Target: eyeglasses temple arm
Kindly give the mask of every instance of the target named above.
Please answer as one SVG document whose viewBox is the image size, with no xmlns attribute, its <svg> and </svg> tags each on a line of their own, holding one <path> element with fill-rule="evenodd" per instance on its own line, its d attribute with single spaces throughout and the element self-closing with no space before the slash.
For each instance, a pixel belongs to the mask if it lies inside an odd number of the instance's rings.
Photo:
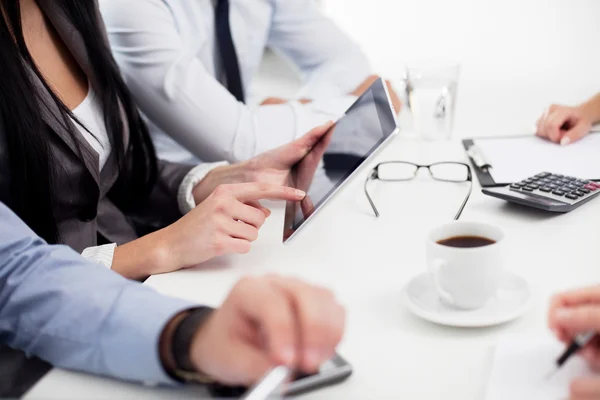
<svg viewBox="0 0 600 400">
<path fill-rule="evenodd" d="M 473 185 L 472 177 L 471 172 L 469 167 L 469 174 L 468 179 L 470 186 L 469 185 L 469 190 L 458 212 L 454 218 L 454 220 L 459 220 L 466 205 L 472 193 Z"/>
<path fill-rule="evenodd" d="M 372 178 L 372 174 L 370 174 L 366 179 L 364 185 L 364 191 L 368 201 L 370 201 L 369 202 L 376 217 L 379 217 L 380 215 L 371 197 L 368 192 L 368 188 L 367 187 L 369 182 Z"/>
</svg>

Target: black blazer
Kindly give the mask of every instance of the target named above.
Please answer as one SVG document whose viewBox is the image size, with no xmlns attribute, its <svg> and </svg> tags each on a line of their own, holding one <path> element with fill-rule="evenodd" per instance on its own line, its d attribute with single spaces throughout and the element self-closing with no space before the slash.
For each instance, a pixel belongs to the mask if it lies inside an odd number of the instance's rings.
<svg viewBox="0 0 600 400">
<path fill-rule="evenodd" d="M 53 159 L 62 166 L 54 184 L 58 196 L 55 211 L 61 242 L 70 246 L 80 252 L 87 247 L 97 245 L 98 233 L 110 242 L 121 244 L 139 238 L 138 226 L 160 228 L 173 222 L 181 216 L 177 201 L 178 188 L 186 174 L 191 170 L 192 166 L 159 161 L 159 179 L 146 204 L 133 214 L 123 212 L 122 207 L 109 199 L 107 194 L 119 178 L 115 157 L 111 156 L 103 169 L 99 171 L 98 155 L 82 136 L 77 136 L 76 143 L 70 135 L 59 111 L 41 81 L 32 71 L 32 78 L 44 104 L 40 106 L 40 112 L 45 120 L 56 134 L 51 136 L 49 141 Z M 53 25 L 87 76 L 91 86 L 100 91 L 96 86 L 95 78 L 90 68 L 90 62 L 81 35 L 52 0 L 37 0 L 40 6 L 48 19 Z M 9 196 L 9 183 L 10 175 L 6 145 L 6 136 L 0 120 L 0 201 L 10 205 Z M 127 143 L 129 134 L 126 130 L 123 134 L 123 140 Z M 77 132 L 71 121 L 67 121 L 73 131 Z M 104 39 L 108 48 L 108 40 L 104 31 Z"/>
</svg>

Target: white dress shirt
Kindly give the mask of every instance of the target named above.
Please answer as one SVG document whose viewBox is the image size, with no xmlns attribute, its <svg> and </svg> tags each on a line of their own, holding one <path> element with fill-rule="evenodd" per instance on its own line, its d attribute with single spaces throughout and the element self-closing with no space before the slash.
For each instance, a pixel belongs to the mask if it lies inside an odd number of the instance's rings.
<svg viewBox="0 0 600 400">
<path fill-rule="evenodd" d="M 282 105 L 258 106 L 250 94 L 248 104 L 239 103 L 221 83 L 223 75 L 216 46 L 214 0 L 100 0 L 101 11 L 106 24 L 112 49 L 126 81 L 140 109 L 150 120 L 149 126 L 160 157 L 171 161 L 188 162 L 226 160 L 232 162 L 247 159 L 266 150 L 288 143 L 315 126 L 331 119 L 337 119 L 356 98 L 348 95 L 370 74 L 368 63 L 360 48 L 337 28 L 332 21 L 321 13 L 313 0 L 230 0 L 230 16 L 231 28 L 240 66 L 242 82 L 247 94 L 268 45 L 292 61 L 302 75 L 304 85 L 297 97 L 315 99 L 307 106 L 294 101 Z"/>
<path fill-rule="evenodd" d="M 80 133 L 94 150 L 99 154 L 99 171 L 103 168 L 112 150 L 105 123 L 100 101 L 90 84 L 88 95 L 72 112 L 78 121 L 73 121 Z M 178 204 L 181 212 L 185 214 L 193 209 L 196 205 L 192 193 L 194 188 L 212 169 L 228 163 L 222 162 L 218 163 L 203 163 L 192 169 L 184 178 L 178 189 Z M 109 268 L 112 266 L 116 244 L 115 243 L 87 248 L 81 253 L 83 257 Z"/>
</svg>

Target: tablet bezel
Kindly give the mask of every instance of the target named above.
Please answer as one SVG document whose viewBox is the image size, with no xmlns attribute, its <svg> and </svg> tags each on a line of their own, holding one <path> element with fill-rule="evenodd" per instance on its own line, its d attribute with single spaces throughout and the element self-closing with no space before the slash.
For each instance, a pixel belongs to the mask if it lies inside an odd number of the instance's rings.
<svg viewBox="0 0 600 400">
<path fill-rule="evenodd" d="M 388 104 L 390 110 L 395 124 L 395 128 L 389 136 L 383 139 L 372 149 L 365 155 L 365 159 L 351 172 L 339 182 L 336 185 L 332 192 L 325 197 L 310 215 L 302 220 L 294 231 L 289 237 L 285 238 L 286 230 L 286 225 L 287 221 L 284 221 L 283 244 L 290 243 L 293 238 L 301 231 L 303 227 L 307 226 L 311 220 L 319 211 L 323 209 L 330 200 L 335 197 L 344 186 L 360 171 L 367 165 L 369 161 L 395 137 L 399 131 L 399 123 L 398 116 L 394 108 L 387 84 L 382 78 L 379 78 L 357 99 L 353 105 L 360 101 L 360 99 L 368 93 L 375 84 L 379 83 L 383 86 L 386 96 Z M 335 124 L 345 117 L 346 113 Z M 288 206 L 286 202 L 286 213 Z"/>
</svg>

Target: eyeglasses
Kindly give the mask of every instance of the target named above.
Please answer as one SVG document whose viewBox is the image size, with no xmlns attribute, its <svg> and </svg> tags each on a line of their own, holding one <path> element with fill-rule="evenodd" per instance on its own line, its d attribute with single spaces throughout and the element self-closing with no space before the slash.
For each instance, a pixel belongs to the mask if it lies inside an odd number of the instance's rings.
<svg viewBox="0 0 600 400">
<path fill-rule="evenodd" d="M 469 182 L 469 189 L 467 194 L 454 219 L 459 219 L 469 199 L 472 192 L 472 174 L 470 166 L 468 164 L 456 162 L 442 162 L 429 165 L 420 165 L 409 162 L 399 161 L 392 161 L 388 162 L 383 162 L 375 166 L 367 178 L 364 185 L 364 190 L 367 198 L 376 216 L 379 217 L 380 215 L 368 191 L 368 183 L 373 180 L 378 180 L 388 182 L 410 181 L 416 178 L 418 171 L 422 168 L 427 168 L 431 177 L 438 181 L 459 183 L 464 182 Z"/>
</svg>

